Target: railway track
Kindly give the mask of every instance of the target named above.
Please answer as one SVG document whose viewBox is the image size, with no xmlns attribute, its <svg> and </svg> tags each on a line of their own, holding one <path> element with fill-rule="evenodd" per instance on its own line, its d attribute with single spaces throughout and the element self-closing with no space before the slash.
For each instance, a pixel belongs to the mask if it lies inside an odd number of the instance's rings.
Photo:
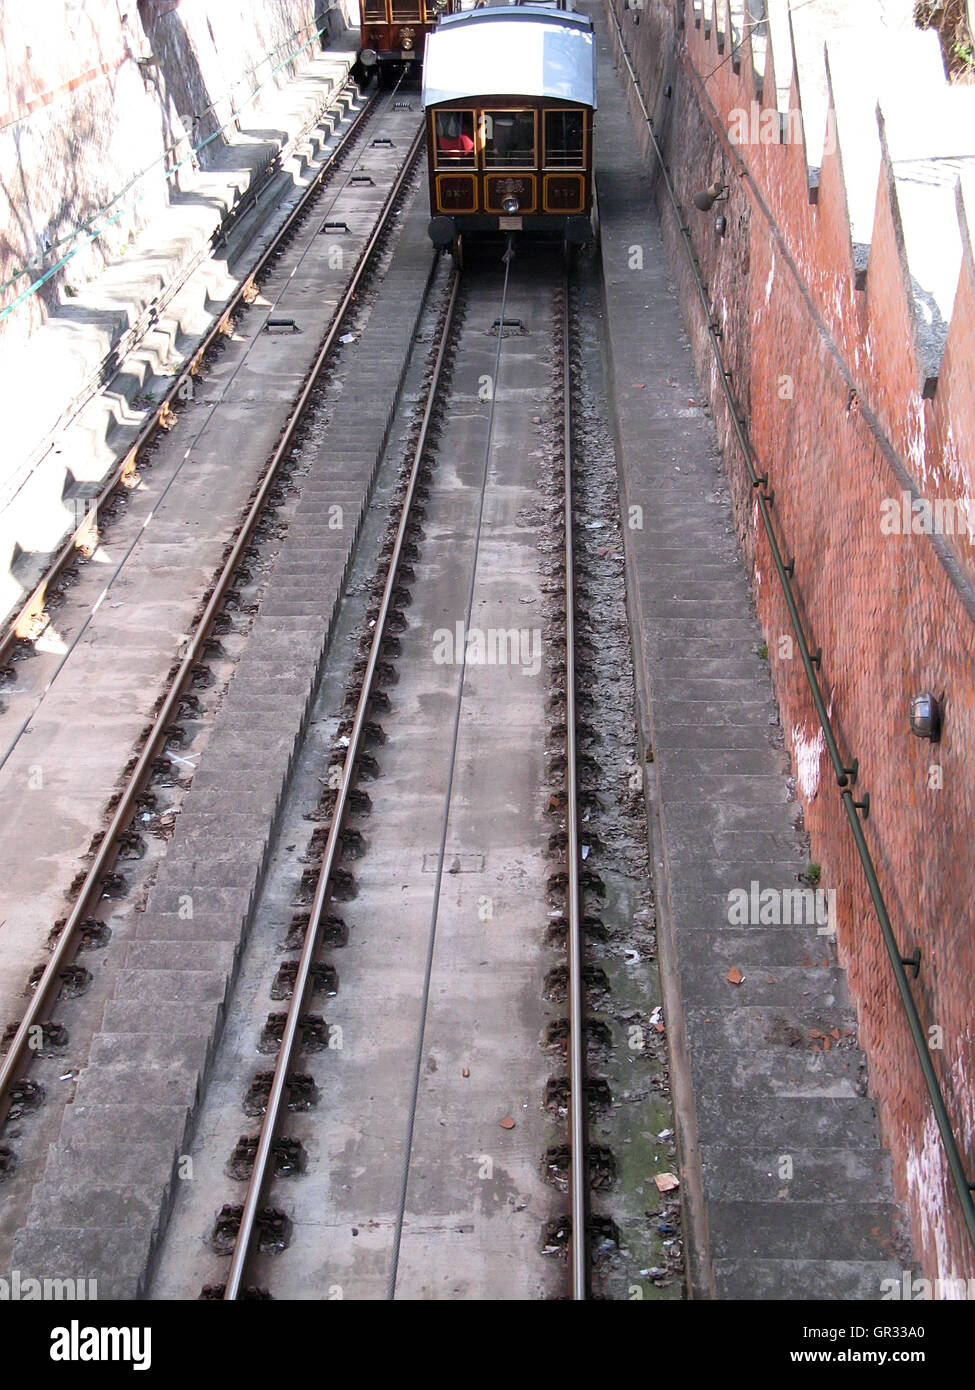
<svg viewBox="0 0 975 1390">
<path fill-rule="evenodd" d="M 321 162 L 301 196 L 200 339 L 191 357 L 177 373 L 115 468 L 94 495 L 85 499 L 84 516 L 52 557 L 43 576 L 0 632 L 0 692 L 9 697 L 19 658 L 52 626 L 52 614 L 79 560 L 92 557 L 119 501 L 136 484 L 150 450 L 173 424 L 184 401 L 193 397 L 194 386 L 210 355 L 235 328 L 236 318 L 257 301 L 259 287 L 310 215 L 322 219 L 322 230 L 333 225 L 338 235 L 344 227 L 342 199 L 356 184 L 360 159 L 353 159 L 349 169 L 339 174 L 333 188 L 329 182 L 343 159 L 348 157 L 371 125 L 382 128 L 396 107 L 410 104 L 397 100 L 400 83 L 382 99 L 368 100 L 353 114 L 340 139 Z M 3 731 L 0 749 L 1 768 L 56 680 L 83 630 L 83 626 L 71 647 L 51 667 L 23 719 L 13 731 Z M 265 329 L 293 327 L 293 321 L 267 314 Z M 370 238 L 359 265 L 364 267 L 380 237 Z M 354 293 L 341 301 L 334 329 L 354 298 Z M 389 228 L 385 210 L 376 229 L 380 235 Z M 415 158 L 418 144 L 414 141 L 407 160 Z M 295 421 L 301 417 L 302 405 L 293 412 Z M 331 333 L 329 351 L 334 347 L 335 333 Z M 290 419 L 284 429 L 294 433 Z M 312 369 L 314 375 L 321 369 L 317 362 Z M 391 144 L 387 137 L 378 143 Z"/>
<path fill-rule="evenodd" d="M 52 928 L 53 949 L 42 969 L 35 970 L 26 993 L 29 1001 L 17 1023 L 7 1025 L 0 1065 L 0 1125 L 14 1106 L 18 1116 L 36 1104 L 44 1089 L 27 1078 L 38 1057 L 61 1057 L 69 1033 L 52 1018 L 59 1004 L 86 988 L 92 977 L 78 951 L 103 942 L 109 934 L 102 921 L 109 890 L 148 816 L 143 809 L 155 799 L 149 785 L 167 758 L 191 768 L 192 764 L 168 752 L 180 719 L 199 706 L 194 691 L 214 649 L 219 651 L 219 632 L 233 631 L 232 614 L 239 613 L 241 588 L 250 579 L 240 562 L 252 559 L 259 538 L 289 490 L 290 455 L 351 311 L 356 310 L 373 263 L 393 228 L 419 150 L 418 120 L 404 111 L 398 125 L 411 130 L 399 153 L 388 136 L 377 143 L 389 148 L 388 163 L 393 175 L 384 189 L 378 177 L 357 178 L 361 152 L 322 202 L 319 179 L 331 164 L 325 165 L 214 327 L 215 338 L 244 304 L 255 303 L 257 316 L 262 317 L 258 286 L 308 215 L 315 217 L 311 247 L 321 218 L 328 227 L 336 209 L 349 220 L 342 225 L 350 233 L 349 207 L 362 200 L 371 226 L 297 397 L 259 482 L 224 551 L 224 562 L 215 576 L 192 634 L 186 639 L 139 747 L 126 769 L 123 787 L 113 798 L 103 828 L 95 835 L 89 860 L 76 885 L 65 916 Z M 34 624 L 54 579 L 53 570 L 20 617 L 30 614 Z M 111 486 L 123 486 L 135 476 L 135 448 Z M 370 108 L 363 107 L 339 148 L 347 153 Z M 201 369 L 206 340 L 172 390 Z M 167 405 L 166 401 L 139 438 L 146 445 Z M 66 663 L 68 651 L 35 701 L 39 705 Z M 150 511 L 124 555 L 131 557 L 151 518 Z M 105 598 L 105 589 L 87 616 L 81 615 L 82 630 L 88 627 Z M 7 1171 L 15 1158 L 6 1138 L 0 1147 Z M 69 562 L 72 543 L 55 559 L 58 572 Z M 388 117 L 397 105 L 395 92 L 381 104 Z M 15 623 L 6 635 L 9 643 L 19 642 Z M 22 721 L 17 737 L 26 729 L 35 710 Z M 355 223 L 348 241 L 355 245 Z M 366 225 L 360 212 L 357 225 Z"/>
<path fill-rule="evenodd" d="M 99 846 L 70 909 L 50 959 L 0 1063 L 0 1125 L 6 1116 L 12 1091 L 30 1059 L 31 1038 L 47 1025 L 47 1015 L 63 981 L 63 972 L 79 946 L 78 929 L 99 894 L 103 880 L 114 866 L 121 836 L 131 824 L 139 795 L 146 786 L 153 759 L 158 755 L 199 662 L 267 502 L 323 370 L 331 354 L 374 251 L 385 230 L 421 145 L 418 131 L 403 164 L 386 197 L 380 218 L 368 241 L 306 380 L 224 563 L 211 588 L 209 599 L 164 697 Z M 253 289 L 260 271 L 260 265 L 247 282 Z"/>
<path fill-rule="evenodd" d="M 431 269 L 422 208 L 404 209 L 402 238 L 356 346 L 359 368 L 336 398 L 322 443 L 288 481 L 294 434 L 283 435 L 274 454 L 293 500 L 276 512 L 270 473 L 260 488 L 188 647 L 4 1063 L 8 1102 L 29 1100 L 31 1057 L 47 1081 L 64 1066 L 58 1033 L 79 962 L 71 958 L 124 861 L 115 862 L 188 696 L 233 613 L 257 609 L 239 633 L 242 650 L 166 848 L 118 935 L 120 955 L 84 1063 L 69 1074 L 71 1095 L 12 1249 L 21 1269 L 67 1258 L 99 1273 L 103 1297 L 309 1297 L 590 1297 L 594 1259 L 626 1264 L 612 1220 L 589 1217 L 589 1190 L 608 1186 L 605 1146 L 588 1172 L 592 998 L 582 919 L 593 827 L 580 836 L 578 786 L 577 722 L 570 320 L 568 287 L 527 253 L 449 284 L 446 261 Z M 273 550 L 261 585 L 233 581 L 234 564 L 253 562 L 270 535 Z M 328 520 L 336 508 L 349 514 L 336 536 Z M 312 372 L 291 421 L 314 395 Z M 333 954 L 344 946 L 341 990 Z M 597 1076 L 597 1102 L 611 1094 Z"/>
<path fill-rule="evenodd" d="M 75 565 L 80 555 L 90 554 L 98 540 L 98 522 L 120 490 L 130 486 L 139 469 L 141 455 L 167 426 L 208 354 L 227 332 L 235 314 L 252 304 L 258 284 L 322 192 L 322 188 L 340 157 L 351 147 L 369 117 L 375 114 L 374 103 L 364 102 L 351 118 L 340 140 L 319 165 L 295 207 L 272 237 L 199 341 L 194 353 L 148 416 L 119 463 L 91 498 L 86 499 L 85 514 L 51 558 L 43 575 L 0 631 L 0 669 L 22 643 L 35 641 L 51 622 L 48 601 L 57 594 L 58 580 Z M 246 210 L 242 207 L 233 217 L 235 227 Z M 350 107 L 355 84 L 348 83 Z"/>
<path fill-rule="evenodd" d="M 535 980 L 531 1027 L 521 1021 L 509 1048 L 528 1113 L 493 1117 L 493 1133 L 516 1140 L 518 1179 L 528 1195 L 506 1252 L 496 1251 L 483 1288 L 446 1260 L 471 1297 L 502 1296 L 513 1277 L 527 1296 L 561 1296 L 566 1290 L 564 1266 L 537 1253 L 552 1230 L 549 1252 L 567 1254 L 572 1297 L 588 1295 L 586 1164 L 563 1162 L 555 1188 L 541 1178 L 546 1153 L 585 1153 L 584 1065 L 579 846 L 573 814 L 555 835 L 561 867 L 551 873 L 551 816 L 534 806 L 547 754 L 564 808 L 574 765 L 571 593 L 571 501 L 558 496 L 569 469 L 568 312 L 564 290 L 516 261 L 501 286 L 494 277 L 440 286 L 445 302 L 425 364 L 414 363 L 413 419 L 408 454 L 396 461 L 395 506 L 386 530 L 374 539 L 382 558 L 381 582 L 366 569 L 349 588 L 369 591 L 369 607 L 338 641 L 311 720 L 307 765 L 298 771 L 254 922 L 210 1088 L 208 1134 L 222 1136 L 193 1150 L 197 1180 L 180 1191 L 151 1296 L 188 1297 L 187 1271 L 198 1271 L 205 1297 L 303 1297 L 316 1276 L 345 1297 L 416 1297 L 416 1233 L 426 1196 L 416 1190 L 436 1140 L 428 1118 L 428 1060 L 445 1048 L 441 1000 L 457 954 L 458 992 L 476 967 L 452 891 L 462 882 L 478 888 L 477 901 L 511 892 L 511 862 L 528 823 L 535 869 L 517 895 L 519 972 L 508 961 L 492 998 L 479 1000 L 480 1027 L 500 1047 L 520 972 Z M 500 697 L 478 688 L 493 674 L 514 691 L 525 678 L 520 666 L 493 672 L 459 651 L 450 663 L 431 663 L 431 627 L 442 600 L 454 606 L 467 633 L 476 632 L 479 611 L 502 601 L 491 594 L 516 529 L 523 550 L 533 537 L 517 576 L 519 599 L 548 605 L 552 662 L 538 662 L 521 740 L 536 765 L 506 771 L 500 788 L 474 766 L 485 750 L 472 746 L 472 708 Z M 388 1143 L 374 1156 L 377 1183 L 344 1199 L 340 1180 L 342 1131 L 376 1128 L 361 1092 L 386 1073 Z M 542 560 L 535 550 L 533 520 L 516 522 L 542 457 L 555 466 Z M 565 1003 L 554 1008 L 541 997 L 553 958 L 537 947 L 546 914 L 567 927 L 556 952 L 568 981 Z M 502 846 L 469 819 L 473 803 L 515 797 L 523 807 Z M 382 931 L 390 910 L 390 874 L 411 880 L 394 964 Z M 462 1088 L 504 1089 L 496 1056 L 481 1066 L 451 1067 Z M 555 1036 L 569 1077 L 548 1080 L 538 1033 Z M 455 1153 L 448 1185 L 473 1181 L 455 1225 L 484 1184 Z M 350 1231 L 373 1249 L 365 1276 L 342 1249 Z M 386 1018 L 369 1022 L 382 965 L 391 970 Z M 186 1258 L 204 1221 L 211 1249 L 229 1256 L 227 1269 L 205 1252 Z M 262 1110 L 260 1129 L 237 1138 L 242 1094 L 247 1114 Z M 337 1077 L 334 1064 L 353 1053 L 369 1075 Z M 521 1275 L 511 1265 L 524 1257 L 523 1209 L 535 1254 Z M 229 1201 L 227 1176 L 247 1174 L 244 1199 Z M 308 852 L 295 858 L 302 822 L 316 827 Z M 282 999 L 282 971 L 288 1004 L 261 1018 L 261 999 Z M 554 746 L 545 690 L 552 688 L 558 712 Z M 479 1128 L 469 1100 L 461 1100 L 464 1127 Z M 428 728 L 423 714 L 433 701 L 443 716 Z M 340 990 L 335 947 L 346 939 Z M 273 949 L 286 926 L 289 960 Z M 336 1000 L 325 1021 L 319 1012 L 323 995 Z M 254 1042 L 275 1059 L 254 1064 Z M 362 1215 L 345 1225 L 346 1199 Z M 526 430 L 539 445 L 525 459 Z M 485 399 L 483 379 L 502 384 Z M 419 1296 L 444 1296 L 436 1282 Z M 292 1241 L 287 1257 L 269 1253 Z M 318 806 L 307 802 L 326 782 Z M 502 1162 L 488 1152 L 481 1166 Z"/>
</svg>

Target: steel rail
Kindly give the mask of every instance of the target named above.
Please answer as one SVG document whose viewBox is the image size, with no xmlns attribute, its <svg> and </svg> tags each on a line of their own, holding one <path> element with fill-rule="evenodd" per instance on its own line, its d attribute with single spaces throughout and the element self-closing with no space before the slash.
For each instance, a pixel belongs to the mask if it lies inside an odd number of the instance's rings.
<svg viewBox="0 0 975 1390">
<path fill-rule="evenodd" d="M 236 1300 L 240 1292 L 263 1194 L 271 1173 L 273 1151 L 287 1082 L 323 915 L 329 898 L 329 882 L 340 854 L 340 836 L 369 711 L 369 703 L 400 563 L 453 321 L 460 280 L 455 270 L 436 357 L 379 608 L 337 792 L 298 967 L 243 1209 L 224 1291 L 224 1301 Z"/>
<path fill-rule="evenodd" d="M 117 851 L 117 839 L 132 815 L 136 799 L 205 642 L 259 518 L 282 461 L 290 447 L 293 437 L 374 251 L 389 222 L 396 201 L 411 172 L 425 133 L 421 125 L 386 199 L 291 415 L 194 633 L 80 889 L 51 956 L 5 1056 L 0 1061 L 0 1126 L 9 1112 L 12 1086 L 29 1060 L 30 1041 L 59 985 L 59 973 L 72 954 L 75 933 L 103 876 L 112 867 Z"/>
<path fill-rule="evenodd" d="M 731 373 L 726 369 L 719 342 L 720 328 L 715 322 L 688 226 L 674 188 L 614 10 L 609 7 L 617 33 L 619 49 L 644 118 L 706 318 L 709 341 L 719 369 L 719 376 L 734 431 L 758 504 L 773 563 L 781 587 L 809 687 L 861 865 L 877 918 L 941 1140 L 969 1239 L 975 1246 L 975 1186 L 968 1178 L 929 1049 L 926 1035 L 907 976 L 907 970 L 919 971 L 920 953 L 906 957 L 898 944 L 860 818 L 869 816 L 869 794 L 856 801 L 851 788 L 857 781 L 859 770 L 858 758 L 847 764 L 840 753 L 817 673 L 822 664 L 822 651 L 811 652 L 793 591 L 795 560 L 785 562 L 772 523 L 771 511 L 774 495 L 767 473 L 758 473 L 740 404 L 731 389 Z"/>
<path fill-rule="evenodd" d="M 320 183 L 343 152 L 367 115 L 374 110 L 374 98 L 364 104 L 345 132 L 340 143 L 316 172 L 301 198 L 252 268 L 231 295 L 160 402 L 95 498 L 94 505 L 60 548 L 46 572 L 12 619 L 8 619 L 6 630 L 0 638 L 0 663 L 4 660 L 18 641 L 26 638 L 43 611 L 50 587 L 69 563 L 97 534 L 97 514 L 116 490 L 135 474 L 137 457 L 154 435 L 184 388 L 197 371 L 204 355 L 226 328 L 230 318 L 256 287 L 256 282 L 319 190 Z M 138 341 L 129 344 L 127 351 L 133 351 Z"/>
<path fill-rule="evenodd" d="M 567 863 L 569 1047 L 569 1113 L 571 1224 L 570 1262 L 572 1299 L 576 1301 L 588 1299 L 586 1115 L 584 994 L 582 977 L 581 864 L 578 823 L 575 664 L 574 562 L 573 547 L 571 381 L 569 311 L 569 283 L 565 276 L 562 321 L 563 349 L 563 404 L 566 660 L 566 725 Z"/>
</svg>

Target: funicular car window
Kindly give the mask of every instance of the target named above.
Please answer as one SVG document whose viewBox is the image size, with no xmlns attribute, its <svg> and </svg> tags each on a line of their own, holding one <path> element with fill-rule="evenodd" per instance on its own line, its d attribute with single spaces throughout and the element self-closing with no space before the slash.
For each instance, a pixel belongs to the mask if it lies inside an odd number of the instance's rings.
<svg viewBox="0 0 975 1390">
<path fill-rule="evenodd" d="M 437 168 L 473 168 L 475 164 L 474 117 L 472 111 L 449 110 L 436 112 L 436 158 Z"/>
<path fill-rule="evenodd" d="M 584 169 L 584 113 L 580 110 L 555 109 L 544 112 L 545 164 L 547 168 Z"/>
<path fill-rule="evenodd" d="M 388 16 L 386 0 L 364 0 L 363 12 L 365 21 L 375 23 L 388 23 Z"/>
<path fill-rule="evenodd" d="M 419 21 L 422 17 L 422 0 L 392 0 L 392 16 L 394 21 Z"/>
<path fill-rule="evenodd" d="M 535 150 L 535 113 L 531 110 L 498 110 L 485 112 L 483 130 L 484 168 L 534 167 L 536 163 Z"/>
</svg>

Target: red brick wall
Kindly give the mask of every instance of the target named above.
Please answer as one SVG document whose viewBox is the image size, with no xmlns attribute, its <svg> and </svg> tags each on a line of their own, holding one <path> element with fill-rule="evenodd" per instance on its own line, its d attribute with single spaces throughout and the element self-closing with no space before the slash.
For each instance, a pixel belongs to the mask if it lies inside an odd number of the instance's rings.
<svg viewBox="0 0 975 1390">
<path fill-rule="evenodd" d="M 729 114 L 755 99 L 751 46 L 745 41 L 736 73 L 721 4 L 717 21 L 695 23 L 694 1 L 645 0 L 638 25 L 620 0 L 612 0 L 687 215 L 761 473 L 767 469 L 775 490 L 775 522 L 784 553 L 795 556 L 797 589 L 811 647 L 823 646 L 822 683 L 843 754 L 860 758 L 859 790 L 869 790 L 872 805 L 864 829 L 903 954 L 921 946 L 923 967 L 914 990 L 924 1027 L 942 1029 L 943 1047 L 932 1052 L 969 1178 L 975 1180 L 975 834 L 975 553 L 971 533 L 942 536 L 884 534 L 881 504 L 912 486 L 927 500 L 975 498 L 975 265 L 967 234 L 958 292 L 934 397 L 923 400 L 895 192 L 887 166 L 881 169 L 865 289 L 856 290 L 840 148 L 826 148 L 816 203 L 811 202 L 802 143 L 732 145 L 727 136 Z M 798 657 L 782 657 L 778 638 L 792 631 L 719 386 L 697 296 L 662 183 L 658 204 L 701 380 L 709 390 L 730 477 L 736 521 L 753 584 L 815 861 L 821 862 L 824 884 L 837 889 L 838 934 L 900 1196 L 908 1201 L 917 1255 L 927 1277 L 974 1276 L 975 1264 L 877 923 Z M 909 698 L 925 688 L 945 696 L 946 722 L 941 744 L 925 743 L 909 734 Z M 692 193 L 717 178 L 732 186 L 729 201 L 705 215 L 691 207 Z M 767 71 L 761 110 L 774 106 L 775 81 Z M 729 220 L 726 238 L 716 236 L 713 217 L 722 210 Z"/>
</svg>

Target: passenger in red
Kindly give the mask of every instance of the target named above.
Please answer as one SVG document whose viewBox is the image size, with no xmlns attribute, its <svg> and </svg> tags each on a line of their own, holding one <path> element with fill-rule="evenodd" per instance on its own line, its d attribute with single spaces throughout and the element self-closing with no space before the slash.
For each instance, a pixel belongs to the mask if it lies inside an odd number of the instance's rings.
<svg viewBox="0 0 975 1390">
<path fill-rule="evenodd" d="M 473 136 L 473 121 L 469 112 L 446 112 L 437 114 L 437 152 L 455 154 L 462 157 L 471 157 L 475 148 Z"/>
<path fill-rule="evenodd" d="M 438 148 L 443 152 L 450 152 L 471 153 L 474 148 L 474 142 L 470 135 L 462 132 L 454 137 L 440 136 L 438 140 Z"/>
</svg>

